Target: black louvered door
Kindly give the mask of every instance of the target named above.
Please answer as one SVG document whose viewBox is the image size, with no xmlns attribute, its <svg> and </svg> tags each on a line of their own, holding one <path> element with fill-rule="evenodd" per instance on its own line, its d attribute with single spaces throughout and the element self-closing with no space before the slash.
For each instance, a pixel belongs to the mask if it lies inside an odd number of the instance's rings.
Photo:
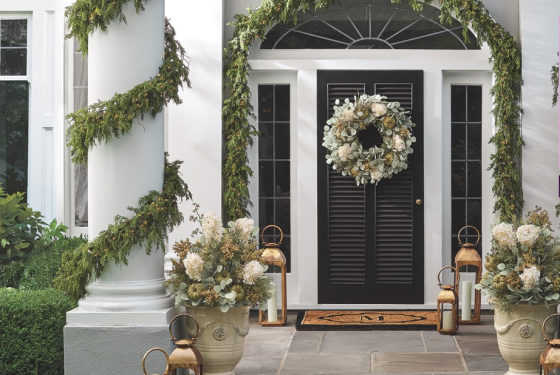
<svg viewBox="0 0 560 375">
<path fill-rule="evenodd" d="M 318 71 L 318 207 L 319 303 L 344 304 L 419 304 L 424 302 L 423 199 L 423 71 Z M 352 100 L 365 92 L 369 95 L 378 94 L 386 96 L 388 101 L 399 101 L 403 107 L 409 111 L 416 126 L 412 132 L 417 139 L 413 146 L 414 152 L 409 157 L 409 167 L 392 178 L 381 180 L 378 185 L 356 186 L 354 178 L 334 172 L 325 160 L 326 150 L 322 145 L 324 126 L 333 113 L 333 106 L 336 99 L 343 101 L 346 97 Z M 359 137 L 365 148 L 381 144 L 381 138 L 374 126 L 361 132 Z"/>
</svg>

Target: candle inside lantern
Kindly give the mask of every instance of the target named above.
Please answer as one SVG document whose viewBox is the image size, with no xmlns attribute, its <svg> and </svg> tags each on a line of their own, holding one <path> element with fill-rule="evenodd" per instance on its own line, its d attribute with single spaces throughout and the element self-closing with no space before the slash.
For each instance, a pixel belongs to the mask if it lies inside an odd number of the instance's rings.
<svg viewBox="0 0 560 375">
<path fill-rule="evenodd" d="M 442 329 L 446 330 L 450 330 L 453 329 L 452 312 L 450 311 L 443 311 L 443 318 Z"/>
<path fill-rule="evenodd" d="M 463 281 L 461 287 L 462 301 L 461 320 L 466 321 L 471 320 L 471 307 L 472 281 Z"/>
<path fill-rule="evenodd" d="M 271 297 L 268 301 L 267 306 L 268 304 L 268 322 L 277 322 L 277 296 L 276 287 L 275 283 L 271 282 Z"/>
</svg>

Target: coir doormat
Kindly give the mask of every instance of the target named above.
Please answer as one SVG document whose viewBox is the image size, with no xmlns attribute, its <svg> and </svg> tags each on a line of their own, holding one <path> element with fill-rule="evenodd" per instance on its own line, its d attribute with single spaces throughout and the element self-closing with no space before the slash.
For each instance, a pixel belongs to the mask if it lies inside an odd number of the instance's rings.
<svg viewBox="0 0 560 375">
<path fill-rule="evenodd" d="M 385 310 L 381 311 L 369 310 L 362 311 L 350 310 L 311 310 L 299 312 L 297 317 L 296 330 L 301 331 L 343 331 L 366 330 L 437 330 L 437 311 L 429 310 L 416 311 L 410 310 L 397 311 L 395 310 Z"/>
</svg>

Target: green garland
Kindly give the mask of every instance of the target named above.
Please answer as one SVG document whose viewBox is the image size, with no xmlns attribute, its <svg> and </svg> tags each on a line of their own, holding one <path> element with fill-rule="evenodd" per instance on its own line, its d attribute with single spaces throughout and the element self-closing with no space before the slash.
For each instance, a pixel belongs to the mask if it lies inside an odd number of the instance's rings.
<svg viewBox="0 0 560 375">
<path fill-rule="evenodd" d="M 551 80 L 553 88 L 553 92 L 552 105 L 555 106 L 558 102 L 558 98 L 559 92 L 558 94 L 559 84 L 559 64 L 557 64 L 552 66 L 551 71 Z"/>
<path fill-rule="evenodd" d="M 178 207 L 178 201 L 185 199 L 192 199 L 191 194 L 185 182 L 181 179 L 179 169 L 182 162 L 178 161 L 169 164 L 166 153 L 164 176 L 164 183 L 162 191 L 151 191 L 145 196 L 139 199 L 138 208 L 127 207 L 135 215 L 130 218 L 118 215 L 114 219 L 114 223 L 104 230 L 92 241 L 64 253 L 62 259 L 62 264 L 54 281 L 55 287 L 65 292 L 71 299 L 78 300 L 86 294 L 86 286 L 93 276 L 98 278 L 106 265 L 112 261 L 121 264 L 128 264 L 127 258 L 133 245 L 145 246 L 146 254 L 150 254 L 152 248 L 165 250 L 165 243 L 167 239 L 167 233 L 183 222 L 184 217 Z"/>
<path fill-rule="evenodd" d="M 165 156 L 164 182 L 162 191 L 151 191 L 145 196 L 139 199 L 138 208 L 127 207 L 134 215 L 131 219 L 117 214 L 112 224 L 92 241 L 63 254 L 62 264 L 54 281 L 56 287 L 64 291 L 72 298 L 77 300 L 85 295 L 87 283 L 94 277 L 99 277 L 106 264 L 113 262 L 126 265 L 133 245 L 145 246 L 146 253 L 150 254 L 153 245 L 156 249 L 164 249 L 168 231 L 172 230 L 182 222 L 184 218 L 178 207 L 178 201 L 192 198 L 187 186 L 180 176 L 180 161 L 169 163 Z M 184 81 L 190 87 L 184 49 L 175 38 L 175 31 L 166 19 L 165 28 L 165 51 L 162 65 L 157 76 L 150 80 L 138 85 L 126 93 L 117 94 L 107 101 L 97 103 L 67 116 L 70 126 L 67 133 L 73 163 L 86 163 L 89 149 L 102 142 L 108 142 L 126 133 L 130 133 L 133 119 L 137 117 L 142 118 L 147 112 L 154 118 L 170 100 L 178 104 L 182 102 L 178 95 L 178 91 Z M 85 54 L 88 49 L 88 35 L 97 29 L 106 30 L 108 24 L 114 19 L 126 22 L 122 9 L 130 0 L 78 0 L 66 10 L 70 32 L 66 37 L 74 37 L 80 41 L 80 50 Z M 133 0 L 137 12 L 144 10 L 144 4 L 149 0 Z"/>
<path fill-rule="evenodd" d="M 465 27 L 465 33 L 469 24 L 477 34 L 479 42 L 488 42 L 494 64 L 495 83 L 491 91 L 494 98 L 494 113 L 496 133 L 489 141 L 496 146 L 496 153 L 491 156 L 491 166 L 494 180 L 493 191 L 496 198 L 494 210 L 500 213 L 502 221 L 511 221 L 523 207 L 523 195 L 520 176 L 517 165 L 523 143 L 520 131 L 519 119 L 522 109 L 517 105 L 521 78 L 521 60 L 519 48 L 513 37 L 492 18 L 479 0 L 440 0 L 442 22 L 450 22 L 453 14 Z M 253 173 L 248 164 L 247 147 L 253 144 L 252 137 L 257 133 L 255 128 L 249 123 L 249 119 L 255 117 L 250 101 L 251 95 L 248 85 L 248 78 L 250 67 L 248 61 L 249 49 L 254 40 L 258 38 L 264 39 L 267 30 L 276 23 L 296 19 L 298 11 L 313 8 L 323 8 L 335 2 L 333 0 L 265 0 L 262 5 L 253 11 L 249 9 L 248 15 L 237 14 L 234 21 L 231 25 L 235 28 L 233 37 L 228 43 L 225 71 L 228 80 L 229 98 L 225 100 L 222 114 L 225 122 L 226 156 L 223 168 L 224 179 L 226 184 L 224 198 L 225 213 L 231 220 L 248 215 L 247 207 L 252 206 L 248 190 L 248 182 Z M 412 7 L 416 10 L 422 9 L 423 5 L 431 3 L 431 0 L 408 0 Z M 403 0 L 391 0 L 397 4 Z"/>
</svg>

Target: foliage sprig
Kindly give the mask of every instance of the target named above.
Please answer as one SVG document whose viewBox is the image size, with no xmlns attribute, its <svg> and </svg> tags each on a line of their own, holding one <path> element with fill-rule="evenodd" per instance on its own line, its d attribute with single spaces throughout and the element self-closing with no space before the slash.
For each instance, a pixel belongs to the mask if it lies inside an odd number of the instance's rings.
<svg viewBox="0 0 560 375">
<path fill-rule="evenodd" d="M 126 133 L 130 133 L 135 117 L 143 119 L 145 114 L 155 117 L 171 101 L 179 105 L 182 101 L 178 94 L 179 89 L 185 81 L 190 88 L 190 82 L 188 77 L 189 71 L 185 55 L 185 50 L 175 38 L 175 30 L 166 19 L 165 34 L 165 50 L 161 67 L 157 76 L 136 86 L 126 93 L 116 94 L 110 99 L 106 101 L 100 101 L 67 116 L 70 125 L 67 131 L 67 144 L 71 149 L 71 156 L 74 163 L 87 163 L 88 150 L 102 142 L 106 143 Z"/>
<path fill-rule="evenodd" d="M 449 22 L 454 15 L 465 27 L 464 33 L 469 25 L 477 35 L 479 43 L 486 42 L 490 46 L 495 77 L 495 83 L 491 91 L 494 98 L 494 115 L 496 132 L 490 141 L 496 148 L 496 152 L 492 155 L 490 168 L 494 179 L 493 192 L 496 198 L 494 211 L 499 212 L 502 220 L 512 220 L 523 207 L 523 195 L 518 164 L 523 143 L 520 130 L 519 86 L 522 81 L 521 74 L 521 60 L 519 47 L 511 34 L 495 21 L 479 0 L 440 0 L 442 22 Z M 250 101 L 251 95 L 248 85 L 248 76 L 250 69 L 248 61 L 250 45 L 258 38 L 263 39 L 269 27 L 279 22 L 286 22 L 290 19 L 296 19 L 298 11 L 312 8 L 324 8 L 335 2 L 334 0 L 265 0 L 261 6 L 255 10 L 249 10 L 247 15 L 237 14 L 231 26 L 235 28 L 233 37 L 228 43 L 225 71 L 229 96 L 224 102 L 222 113 L 225 125 L 224 134 L 227 142 L 226 157 L 223 168 L 225 184 L 224 203 L 226 216 L 233 219 L 248 215 L 247 207 L 252 206 L 248 190 L 248 182 L 253 173 L 248 164 L 247 147 L 253 144 L 252 138 L 256 133 L 256 129 L 249 123 L 249 119 L 255 117 Z M 430 4 L 432 0 L 408 0 L 415 11 L 421 10 L 424 4 Z M 399 4 L 403 0 L 391 0 Z"/>
<path fill-rule="evenodd" d="M 166 154 L 163 187 L 161 192 L 153 190 L 139 200 L 137 208 L 127 207 L 135 215 L 129 218 L 118 214 L 114 219 L 114 223 L 100 233 L 93 241 L 83 244 L 77 248 L 65 252 L 62 257 L 62 264 L 54 281 L 56 287 L 64 291 L 73 299 L 77 300 L 86 294 L 86 286 L 92 277 L 99 277 L 105 266 L 112 261 L 121 264 L 128 265 L 127 259 L 132 247 L 138 245 L 145 248 L 147 254 L 151 253 L 152 248 L 165 250 L 165 245 L 169 232 L 185 220 L 178 206 L 179 201 L 191 199 L 191 194 L 186 183 L 181 179 L 179 169 L 182 161 L 168 163 Z"/>
</svg>

